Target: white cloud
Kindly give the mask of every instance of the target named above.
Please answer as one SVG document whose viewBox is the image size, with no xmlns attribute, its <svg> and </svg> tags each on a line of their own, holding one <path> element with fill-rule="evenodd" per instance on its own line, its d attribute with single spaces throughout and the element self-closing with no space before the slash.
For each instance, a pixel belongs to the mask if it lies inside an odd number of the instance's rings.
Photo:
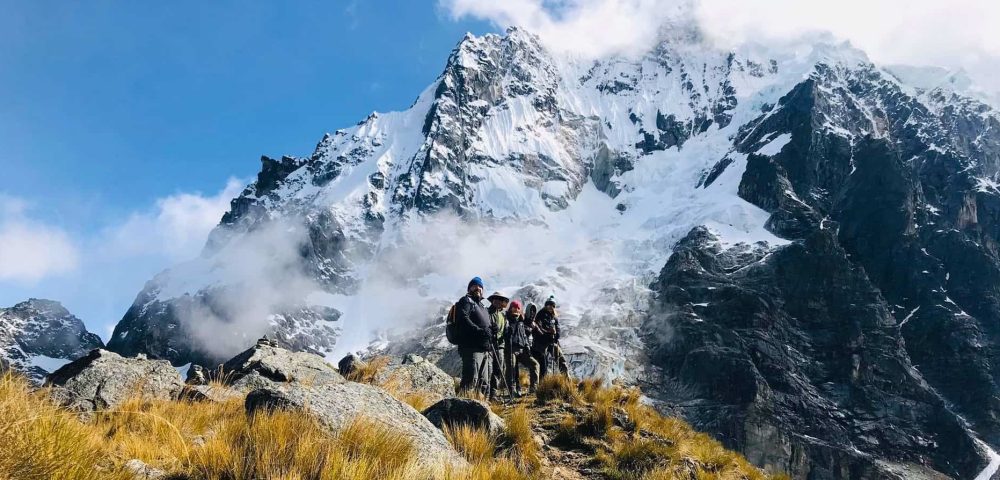
<svg viewBox="0 0 1000 480">
<path fill-rule="evenodd" d="M 231 199 L 238 195 L 244 185 L 242 181 L 231 178 L 220 192 L 212 196 L 205 196 L 199 193 L 180 193 L 159 199 L 151 211 L 134 213 L 123 223 L 105 230 L 105 237 L 100 243 L 100 247 L 105 255 L 125 257 L 144 255 L 161 256 L 173 261 L 190 259 L 199 253 L 209 233 L 218 223 L 223 214 L 228 210 Z"/>
<path fill-rule="evenodd" d="M 981 0 L 954 0 L 946 2 L 922 0 L 844 0 L 837 2 L 812 2 L 788 0 L 704 0 L 697 3 L 697 18 L 704 29 L 713 38 L 728 45 L 749 40 L 761 41 L 790 39 L 814 31 L 828 31 L 866 51 L 874 61 L 884 64 L 936 65 L 954 69 L 964 69 L 977 81 L 993 90 L 1000 89 L 996 76 L 1000 71 L 1000 31 L 996 27 L 1000 22 L 1000 3 Z"/>
<path fill-rule="evenodd" d="M 28 204 L 22 199 L 0 195 L 0 281 L 12 281 L 22 283 L 34 283 L 48 276 L 64 274 L 75 270 L 79 263 L 79 252 L 67 233 L 60 229 L 28 217 Z"/>
<path fill-rule="evenodd" d="M 489 20 L 502 27 L 518 26 L 538 35 L 549 48 L 589 56 L 599 56 L 635 51 L 637 47 L 648 46 L 655 41 L 660 26 L 665 19 L 680 12 L 683 3 L 676 0 L 570 0 L 560 1 L 530 0 L 509 0 L 500 2 L 489 0 L 441 0 L 441 4 L 455 19 L 467 16 Z"/>
<path fill-rule="evenodd" d="M 28 201 L 0 194 L 0 307 L 10 305 L 29 297 L 48 298 L 61 301 L 75 314 L 82 318 L 93 331 L 106 334 L 131 303 L 146 281 L 161 270 L 198 255 L 211 231 L 228 208 L 230 200 L 240 192 L 243 182 L 231 178 L 222 190 L 210 195 L 195 193 L 179 193 L 158 199 L 149 209 L 134 212 L 118 222 L 71 232 L 51 222 L 41 222 L 32 212 Z"/>
<path fill-rule="evenodd" d="M 659 28 L 669 18 L 691 14 L 708 37 L 728 47 L 747 41 L 763 42 L 791 40 L 813 32 L 828 32 L 866 51 L 874 61 L 883 64 L 933 65 L 965 70 L 981 85 L 994 92 L 1000 90 L 1000 20 L 1000 3 L 983 0 L 956 0 L 945 2 L 934 0 L 844 0 L 837 2 L 785 0 L 512 0 L 501 2 L 490 0 L 441 0 L 441 4 L 454 18 L 473 17 L 491 21 L 500 26 L 519 25 L 538 34 L 550 48 L 590 56 L 643 51 L 655 42 Z"/>
</svg>

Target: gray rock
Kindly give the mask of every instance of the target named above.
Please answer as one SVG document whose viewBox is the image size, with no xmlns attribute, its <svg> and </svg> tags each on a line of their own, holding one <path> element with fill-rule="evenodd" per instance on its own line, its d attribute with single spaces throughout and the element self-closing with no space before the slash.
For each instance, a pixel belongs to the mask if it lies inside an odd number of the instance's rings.
<svg viewBox="0 0 1000 480">
<path fill-rule="evenodd" d="M 435 426 L 442 429 L 446 426 L 453 428 L 459 426 L 466 425 L 489 431 L 493 435 L 499 435 L 505 428 L 504 420 L 492 412 L 487 404 L 478 400 L 462 398 L 447 398 L 439 401 L 422 412 L 424 416 Z"/>
<path fill-rule="evenodd" d="M 245 395 L 241 389 L 232 388 L 214 385 L 189 385 L 184 388 L 180 398 L 196 401 L 204 401 L 221 403 L 236 398 L 243 398 Z"/>
<path fill-rule="evenodd" d="M 453 378 L 434 364 L 417 355 L 409 354 L 403 358 L 402 363 L 389 365 L 376 374 L 374 380 L 375 384 L 398 394 L 424 393 L 433 395 L 435 401 L 455 395 L 455 384 Z"/>
<path fill-rule="evenodd" d="M 267 385 L 267 382 L 292 382 L 317 385 L 331 383 L 341 383 L 346 380 L 320 356 L 305 352 L 295 352 L 278 347 L 258 344 L 234 357 L 223 365 L 223 380 L 235 388 L 257 388 Z"/>
<path fill-rule="evenodd" d="M 346 382 L 339 384 L 328 384 L 309 386 L 293 384 L 277 385 L 252 391 L 247 396 L 245 406 L 248 414 L 276 409 L 303 410 L 314 416 L 330 431 L 337 431 L 357 418 L 366 417 L 399 431 L 401 435 L 412 440 L 422 465 L 439 472 L 448 467 L 461 468 L 468 464 L 455 450 L 440 431 L 418 412 L 411 407 L 395 399 L 382 389 L 365 384 Z"/>
<path fill-rule="evenodd" d="M 425 359 L 419 355 L 413 353 L 409 353 L 403 356 L 402 363 L 405 364 L 415 364 L 420 363 L 425 361 Z"/>
<path fill-rule="evenodd" d="M 338 369 L 342 376 L 346 377 L 360 368 L 365 363 L 360 358 L 353 354 L 349 354 L 342 358 L 338 363 Z"/>
<path fill-rule="evenodd" d="M 137 459 L 132 459 L 125 463 L 125 469 L 132 473 L 134 479 L 139 480 L 158 480 L 166 477 L 166 473 L 163 471 L 152 467 Z"/>
<path fill-rule="evenodd" d="M 137 394 L 149 399 L 176 399 L 184 385 L 178 372 L 166 361 L 129 358 L 101 349 L 95 349 L 85 356 L 62 367 L 47 377 L 47 384 L 59 387 L 53 391 L 52 395 L 60 404 L 82 411 L 112 408 L 122 403 L 132 396 Z"/>
<path fill-rule="evenodd" d="M 229 387 L 242 392 L 248 392 L 260 388 L 264 388 L 276 385 L 278 383 L 261 375 L 257 371 L 253 371 L 228 384 Z"/>
<path fill-rule="evenodd" d="M 189 385 L 208 385 L 208 376 L 205 368 L 200 365 L 192 364 L 189 368 L 186 376 L 185 383 Z"/>
</svg>

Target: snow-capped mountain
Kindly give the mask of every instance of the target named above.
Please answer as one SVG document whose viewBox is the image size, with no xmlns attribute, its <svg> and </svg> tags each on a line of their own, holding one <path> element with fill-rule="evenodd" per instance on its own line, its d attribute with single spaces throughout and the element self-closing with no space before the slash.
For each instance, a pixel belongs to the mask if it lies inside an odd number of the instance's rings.
<svg viewBox="0 0 1000 480">
<path fill-rule="evenodd" d="M 389 339 L 417 339 L 426 349 L 445 349 L 439 315 L 475 274 L 487 278 L 488 287 L 534 302 L 554 293 L 561 305 L 567 350 L 577 375 L 603 375 L 637 382 L 664 408 L 674 409 L 759 464 L 791 472 L 794 478 L 971 478 L 988 464 L 989 445 L 1000 445 L 998 366 L 1000 331 L 1000 126 L 997 111 L 954 86 L 904 68 L 882 69 L 850 45 L 818 43 L 778 51 L 749 45 L 731 53 L 710 47 L 691 28 L 669 28 L 658 45 L 643 55 L 592 60 L 552 54 L 530 33 L 513 28 L 504 35 L 466 36 L 452 52 L 441 76 L 405 111 L 371 115 L 355 126 L 325 135 L 310 157 L 263 158 L 259 177 L 236 198 L 199 258 L 161 273 L 147 284 L 114 332 L 108 348 L 186 363 L 214 364 L 265 332 L 285 344 L 331 356 Z"/>
<path fill-rule="evenodd" d="M 82 321 L 70 313 L 59 302 L 33 298 L 8 308 L 0 308 L 0 357 L 7 367 L 24 374 L 40 383 L 45 376 L 63 365 L 84 355 L 92 349 L 105 347 L 100 337 L 87 331 Z"/>
</svg>

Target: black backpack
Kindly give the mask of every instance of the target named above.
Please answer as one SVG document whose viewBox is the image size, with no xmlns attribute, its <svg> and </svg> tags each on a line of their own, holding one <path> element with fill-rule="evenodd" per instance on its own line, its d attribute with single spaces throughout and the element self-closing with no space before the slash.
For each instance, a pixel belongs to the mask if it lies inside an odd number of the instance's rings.
<svg viewBox="0 0 1000 480">
<path fill-rule="evenodd" d="M 454 345 L 459 345 L 459 335 L 456 311 L 457 304 L 453 304 L 449 310 L 446 319 L 445 331 L 448 342 Z"/>
</svg>

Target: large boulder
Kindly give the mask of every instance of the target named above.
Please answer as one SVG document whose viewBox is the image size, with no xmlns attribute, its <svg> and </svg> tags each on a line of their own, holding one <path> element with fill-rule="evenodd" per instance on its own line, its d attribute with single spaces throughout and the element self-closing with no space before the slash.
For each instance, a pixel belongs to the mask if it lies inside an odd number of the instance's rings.
<svg viewBox="0 0 1000 480">
<path fill-rule="evenodd" d="M 250 392 L 247 396 L 245 406 L 248 414 L 276 409 L 299 410 L 307 412 L 333 433 L 356 419 L 366 417 L 386 425 L 412 441 L 421 465 L 440 473 L 446 468 L 462 468 L 468 464 L 455 450 L 440 431 L 418 412 L 411 407 L 397 400 L 380 388 L 360 383 L 347 382 L 339 384 L 327 384 L 308 386 L 297 384 L 275 385 Z"/>
<path fill-rule="evenodd" d="M 209 382 L 209 373 L 205 368 L 200 365 L 195 364 L 191 364 L 188 369 L 186 374 L 185 383 L 189 385 L 207 385 Z"/>
<path fill-rule="evenodd" d="M 487 404 L 478 400 L 463 398 L 446 398 L 425 409 L 422 413 L 432 424 L 440 429 L 447 427 L 452 428 L 463 426 L 469 426 L 479 429 L 486 430 L 493 435 L 498 435 L 504 430 L 505 426 L 504 420 L 492 412 Z"/>
<path fill-rule="evenodd" d="M 314 385 L 346 382 L 343 377 L 319 355 L 306 352 L 295 352 L 275 346 L 264 344 L 258 344 L 236 356 L 223 364 L 223 380 L 235 388 L 247 390 L 264 387 L 274 383 L 287 383 L 291 382 Z"/>
<path fill-rule="evenodd" d="M 53 398 L 63 405 L 82 411 L 112 408 L 122 403 L 134 395 L 139 395 L 144 398 L 169 400 L 177 398 L 184 385 L 180 375 L 168 361 L 123 357 L 115 353 L 101 349 L 95 349 L 83 357 L 63 366 L 48 376 L 46 383 L 57 388 L 53 388 Z"/>
<path fill-rule="evenodd" d="M 415 354 L 409 354 L 404 356 L 401 363 L 390 364 L 377 373 L 374 378 L 374 383 L 399 395 L 419 393 L 432 396 L 434 401 L 455 395 L 455 384 L 453 378 L 434 364 Z"/>
<path fill-rule="evenodd" d="M 357 355 L 352 354 L 348 354 L 338 362 L 338 369 L 342 376 L 347 377 L 364 366 L 365 362 L 360 359 Z"/>
</svg>

